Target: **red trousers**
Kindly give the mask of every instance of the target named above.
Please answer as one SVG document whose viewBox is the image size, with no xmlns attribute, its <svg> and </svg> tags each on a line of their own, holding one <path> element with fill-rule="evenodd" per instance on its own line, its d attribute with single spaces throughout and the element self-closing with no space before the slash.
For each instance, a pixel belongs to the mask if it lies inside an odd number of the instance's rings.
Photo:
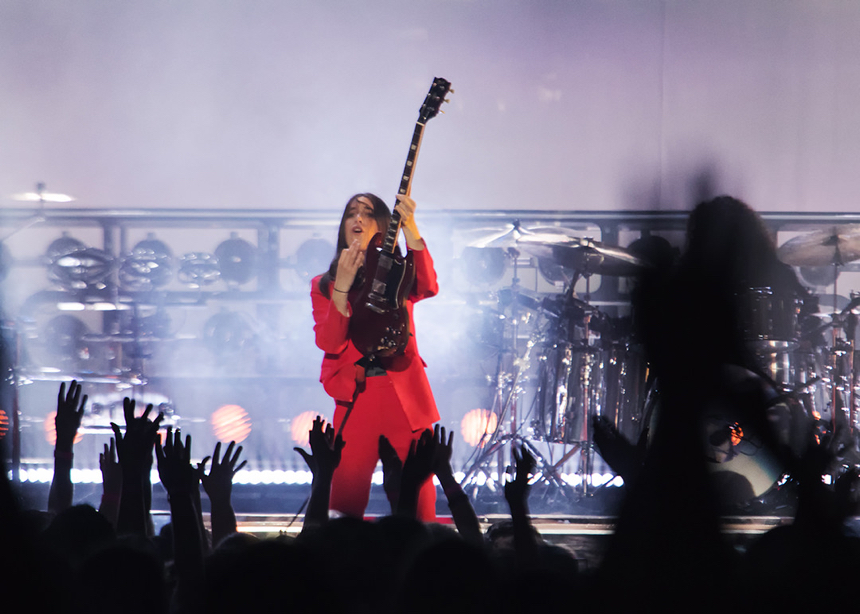
<svg viewBox="0 0 860 614">
<path fill-rule="evenodd" d="M 340 463 L 333 476 L 330 504 L 330 508 L 346 515 L 362 518 L 369 499 L 372 476 L 379 460 L 378 447 L 379 435 L 386 436 L 402 461 L 405 461 L 412 441 L 420 437 L 421 431 L 412 431 L 390 379 L 387 375 L 366 378 L 364 390 L 359 393 L 342 433 L 345 444 Z M 424 484 L 419 494 L 418 507 L 418 519 L 427 522 L 435 521 L 436 490 L 432 478 Z M 347 408 L 344 404 L 337 403 L 333 422 L 335 431 L 339 433 Z"/>
</svg>

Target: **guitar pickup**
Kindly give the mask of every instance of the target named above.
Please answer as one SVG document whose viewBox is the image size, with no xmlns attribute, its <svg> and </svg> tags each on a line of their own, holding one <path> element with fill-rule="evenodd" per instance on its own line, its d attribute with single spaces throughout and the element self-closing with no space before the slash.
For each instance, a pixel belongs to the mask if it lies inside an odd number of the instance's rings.
<svg viewBox="0 0 860 614">
<path fill-rule="evenodd" d="M 366 302 L 365 307 L 378 314 L 383 314 L 387 311 L 386 310 L 370 302 Z"/>
</svg>

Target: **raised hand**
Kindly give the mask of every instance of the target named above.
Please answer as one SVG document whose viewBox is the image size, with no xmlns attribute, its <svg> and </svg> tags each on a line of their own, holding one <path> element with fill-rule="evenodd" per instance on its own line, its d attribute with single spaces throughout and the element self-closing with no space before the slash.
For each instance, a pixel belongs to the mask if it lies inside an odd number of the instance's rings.
<svg viewBox="0 0 860 614">
<path fill-rule="evenodd" d="M 57 412 L 55 417 L 56 437 L 56 449 L 61 452 L 71 453 L 75 437 L 80 426 L 88 396 L 81 395 L 82 387 L 74 379 L 69 385 L 67 393 L 65 382 L 60 385 L 57 403 Z"/>
<path fill-rule="evenodd" d="M 87 400 L 86 394 L 81 397 L 81 387 L 74 379 L 70 384 L 67 393 L 63 382 L 60 386 L 55 417 L 55 425 L 56 437 L 54 455 L 54 472 L 48 498 L 48 510 L 54 513 L 58 513 L 72 506 L 74 489 L 71 479 L 71 471 L 73 463 L 73 446 L 76 434 L 81 422 Z"/>
<path fill-rule="evenodd" d="M 154 406 L 149 403 L 140 418 L 134 416 L 136 402 L 126 397 L 123 402 L 123 408 L 126 427 L 124 436 L 118 424 L 110 423 L 116 438 L 117 453 L 120 463 L 124 470 L 143 470 L 151 466 L 153 446 L 157 437 L 157 432 L 164 415 L 160 412 L 152 422 L 148 418 Z"/>
<path fill-rule="evenodd" d="M 407 484 L 419 488 L 433 473 L 434 461 L 436 454 L 436 443 L 433 430 L 425 429 L 417 441 L 413 441 L 402 470 L 401 489 L 406 488 Z"/>
<path fill-rule="evenodd" d="M 432 469 L 436 476 L 442 481 L 444 477 L 453 476 L 453 469 L 451 465 L 451 460 L 453 453 L 453 432 L 448 434 L 446 428 L 437 424 L 434 428 L 434 456 L 432 460 Z"/>
<path fill-rule="evenodd" d="M 221 441 L 216 444 L 212 458 L 212 464 L 207 475 L 204 470 L 209 457 L 205 458 L 198 466 L 200 480 L 211 501 L 230 501 L 232 490 L 233 476 L 247 464 L 247 459 L 236 465 L 243 450 L 242 446 L 237 447 L 234 454 L 235 441 L 231 441 L 228 445 L 223 457 L 219 459 L 221 448 Z"/>
<path fill-rule="evenodd" d="M 293 449 L 302 456 L 315 478 L 319 475 L 326 475 L 330 477 L 339 464 L 342 450 L 345 444 L 341 435 L 335 436 L 334 426 L 329 423 L 323 431 L 324 418 L 317 416 L 314 420 L 312 427 L 309 433 L 309 442 L 311 449 L 311 455 L 298 446 Z"/>
<path fill-rule="evenodd" d="M 134 416 L 135 401 L 125 397 L 123 404 L 123 408 L 126 427 L 124 435 L 117 423 L 110 423 L 116 438 L 116 450 L 123 476 L 121 497 L 117 525 L 117 532 L 148 535 L 150 525 L 148 516 L 151 487 L 149 476 L 152 463 L 152 453 L 159 426 L 164 416 L 160 412 L 153 421 L 148 419 L 153 407 L 150 403 L 139 418 Z"/>
<path fill-rule="evenodd" d="M 104 452 L 99 454 L 99 465 L 103 479 L 103 492 L 99 512 L 109 520 L 113 526 L 117 526 L 123 481 L 122 470 L 117 459 L 115 438 L 111 437 L 109 444 L 104 444 Z"/>
<path fill-rule="evenodd" d="M 512 510 L 512 515 L 515 511 L 527 509 L 527 498 L 529 487 L 529 475 L 533 472 L 536 465 L 535 459 L 529 451 L 523 446 L 518 449 L 513 447 L 512 452 L 514 460 L 515 477 L 504 485 L 504 491 L 505 497 Z"/>
<path fill-rule="evenodd" d="M 169 497 L 191 494 L 197 485 L 197 477 L 195 470 L 190 461 L 191 439 L 190 435 L 186 437 L 185 445 L 182 444 L 181 432 L 177 429 L 174 434 L 172 427 L 168 427 L 164 445 L 157 439 L 156 444 L 156 451 L 157 467 L 162 484 L 167 491 Z"/>
<path fill-rule="evenodd" d="M 397 509 L 397 514 L 413 518 L 417 517 L 418 499 L 421 488 L 432 475 L 433 471 L 434 457 L 436 453 L 436 444 L 433 431 L 429 429 L 425 429 L 417 441 L 413 441 L 406 459 L 403 465 L 401 480 L 400 493 Z"/>
<path fill-rule="evenodd" d="M 109 495 L 115 495 L 118 499 L 121 492 L 122 482 L 122 471 L 117 458 L 115 438 L 111 437 L 109 444 L 104 444 L 103 452 L 99 454 L 99 465 L 103 479 L 103 489 L 105 496 Z"/>
<path fill-rule="evenodd" d="M 388 439 L 384 435 L 380 435 L 378 445 L 378 453 L 382 464 L 383 474 L 383 488 L 392 507 L 392 511 L 396 511 L 396 507 L 399 496 L 402 473 L 402 462 Z"/>
<path fill-rule="evenodd" d="M 324 421 L 321 416 L 316 416 L 309 434 L 309 441 L 311 449 L 311 455 L 298 447 L 294 448 L 302 457 L 313 474 L 311 493 L 305 519 L 304 527 L 308 528 L 322 525 L 327 521 L 330 498 L 331 484 L 334 471 L 340 462 L 342 450 L 345 444 L 341 435 L 335 436 L 334 426 L 330 424 L 323 430 L 322 426 Z"/>
</svg>

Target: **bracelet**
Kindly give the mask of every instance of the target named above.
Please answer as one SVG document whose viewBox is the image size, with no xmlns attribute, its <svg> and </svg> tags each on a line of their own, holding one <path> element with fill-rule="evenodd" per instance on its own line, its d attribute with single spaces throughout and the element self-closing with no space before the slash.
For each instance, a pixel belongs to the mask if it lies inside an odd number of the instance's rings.
<svg viewBox="0 0 860 614">
<path fill-rule="evenodd" d="M 349 291 L 345 291 L 337 289 L 338 288 L 334 288 L 332 289 L 336 292 L 348 294 Z"/>
</svg>

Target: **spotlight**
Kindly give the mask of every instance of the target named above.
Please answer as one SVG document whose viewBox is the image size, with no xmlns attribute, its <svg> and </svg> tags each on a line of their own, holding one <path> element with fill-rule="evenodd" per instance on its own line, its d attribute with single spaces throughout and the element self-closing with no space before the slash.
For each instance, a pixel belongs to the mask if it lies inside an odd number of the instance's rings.
<svg viewBox="0 0 860 614">
<path fill-rule="evenodd" d="M 0 441 L 4 438 L 8 432 L 9 428 L 9 420 L 8 416 L 4 410 L 0 408 Z"/>
<path fill-rule="evenodd" d="M 296 253 L 296 271 L 304 278 L 309 278 L 328 270 L 333 256 L 335 252 L 335 246 L 329 242 L 321 238 L 313 237 L 300 245 Z"/>
<path fill-rule="evenodd" d="M 218 409 L 212 414 L 211 419 L 214 434 L 217 439 L 223 443 L 234 441 L 238 443 L 246 439 L 252 430 L 252 424 L 246 410 L 238 405 L 224 405 Z"/>
<path fill-rule="evenodd" d="M 164 286 L 169 282 L 172 275 L 172 253 L 166 244 L 155 238 L 153 233 L 149 233 L 146 238 L 135 245 L 130 254 L 123 258 L 119 270 L 119 282 L 124 289 L 138 291 L 149 291 Z"/>
<path fill-rule="evenodd" d="M 193 252 L 184 255 L 180 260 L 178 275 L 179 280 L 196 288 L 212 284 L 220 279 L 221 273 L 219 266 L 218 259 L 215 255 L 205 252 Z"/>
<path fill-rule="evenodd" d="M 479 445 L 484 446 L 490 436 L 494 433 L 498 425 L 498 418 L 496 414 L 486 409 L 473 409 L 465 414 L 461 422 L 461 433 L 465 442 L 472 446 Z"/>
<path fill-rule="evenodd" d="M 256 335 L 246 317 L 237 312 L 223 311 L 212 316 L 204 323 L 203 332 L 203 338 L 205 343 L 214 354 L 236 353 L 250 346 L 255 340 Z"/>
<path fill-rule="evenodd" d="M 226 240 L 217 246 L 215 253 L 219 263 L 222 278 L 229 283 L 240 285 L 248 282 L 256 276 L 256 248 L 248 242 L 238 237 L 238 233 L 232 232 L 230 239 Z"/>
</svg>

